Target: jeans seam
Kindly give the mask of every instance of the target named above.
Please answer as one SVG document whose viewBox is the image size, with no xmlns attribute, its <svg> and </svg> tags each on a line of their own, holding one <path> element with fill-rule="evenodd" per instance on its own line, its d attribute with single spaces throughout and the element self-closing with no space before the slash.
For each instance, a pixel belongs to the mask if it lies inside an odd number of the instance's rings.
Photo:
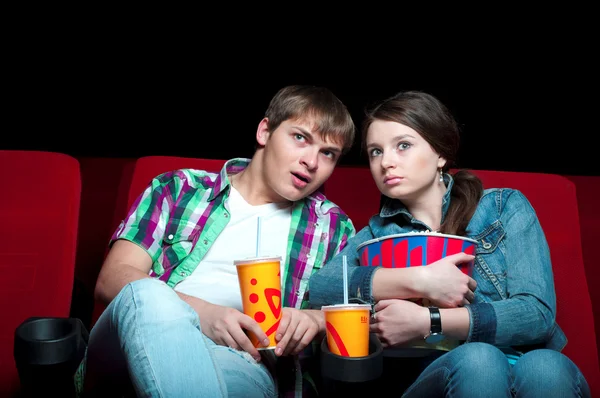
<svg viewBox="0 0 600 398">
<path fill-rule="evenodd" d="M 154 386 L 159 397 L 164 397 L 164 395 L 160 389 L 157 382 L 157 378 L 155 376 L 155 371 L 148 358 L 145 345 L 142 339 L 142 343 L 143 355 L 145 360 L 149 366 L 151 378 Z M 133 286 L 130 285 L 130 290 L 131 288 L 133 302 L 135 306 L 134 316 L 134 320 L 137 325 L 138 311 L 138 304 L 136 300 L 136 295 Z M 140 337 L 135 337 L 138 338 Z"/>
<path fill-rule="evenodd" d="M 244 353 L 234 349 L 230 348 L 228 348 L 229 351 L 237 355 L 247 362 L 249 364 L 258 368 L 262 371 L 263 371 L 260 366 L 257 362 L 251 361 L 244 355 Z M 253 384 L 257 386 L 263 393 L 269 396 L 274 396 L 275 394 L 275 390 L 269 390 L 265 388 L 262 384 L 258 383 L 252 378 L 251 379 Z M 236 370 L 232 370 L 238 374 L 244 374 L 246 373 L 238 371 Z M 269 373 L 270 375 L 270 373 L 267 369 L 267 373 Z"/>
</svg>

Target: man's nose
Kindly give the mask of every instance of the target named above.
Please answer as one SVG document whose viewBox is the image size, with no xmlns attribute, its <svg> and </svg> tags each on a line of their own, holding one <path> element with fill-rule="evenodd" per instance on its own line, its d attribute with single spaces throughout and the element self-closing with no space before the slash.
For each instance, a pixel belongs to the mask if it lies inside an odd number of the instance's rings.
<svg viewBox="0 0 600 398">
<path fill-rule="evenodd" d="M 318 167 L 318 157 L 319 151 L 310 149 L 305 152 L 301 158 L 301 164 L 302 164 L 309 170 L 313 171 L 317 169 Z"/>
</svg>

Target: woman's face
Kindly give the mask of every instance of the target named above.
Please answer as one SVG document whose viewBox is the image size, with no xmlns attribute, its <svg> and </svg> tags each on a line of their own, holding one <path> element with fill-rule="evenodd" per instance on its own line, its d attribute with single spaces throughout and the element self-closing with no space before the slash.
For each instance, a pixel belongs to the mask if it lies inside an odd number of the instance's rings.
<svg viewBox="0 0 600 398">
<path fill-rule="evenodd" d="M 422 194 L 426 193 L 439 182 L 439 169 L 445 165 L 446 160 L 433 150 L 429 143 L 423 139 L 421 135 L 411 128 L 396 122 L 376 120 L 367 129 L 366 146 L 372 175 L 380 191 L 386 196 L 404 201 L 416 201 Z"/>
</svg>

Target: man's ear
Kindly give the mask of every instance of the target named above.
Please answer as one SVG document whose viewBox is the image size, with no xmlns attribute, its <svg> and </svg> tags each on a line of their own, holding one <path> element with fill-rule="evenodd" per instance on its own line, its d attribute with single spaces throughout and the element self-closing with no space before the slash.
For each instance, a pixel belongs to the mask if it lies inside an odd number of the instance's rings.
<svg viewBox="0 0 600 398">
<path fill-rule="evenodd" d="M 270 132 L 268 128 L 268 118 L 264 117 L 261 121 L 258 126 L 256 134 L 256 139 L 259 145 L 261 146 L 265 146 L 269 138 L 270 134 Z"/>
</svg>

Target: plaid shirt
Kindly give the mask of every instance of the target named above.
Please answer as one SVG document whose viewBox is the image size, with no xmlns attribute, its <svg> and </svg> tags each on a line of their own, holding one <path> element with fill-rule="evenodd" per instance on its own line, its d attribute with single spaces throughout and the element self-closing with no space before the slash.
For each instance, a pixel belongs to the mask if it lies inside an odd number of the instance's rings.
<svg viewBox="0 0 600 398">
<path fill-rule="evenodd" d="M 229 175 L 239 173 L 249 164 L 250 159 L 232 159 L 227 162 L 219 174 L 190 169 L 181 169 L 162 174 L 153 179 L 147 188 L 137 199 L 126 218 L 117 229 L 111 239 L 111 243 L 118 239 L 126 239 L 139 245 L 147 251 L 153 260 L 151 275 L 165 282 L 172 287 L 191 275 L 229 221 L 229 212 L 226 204 L 230 191 Z M 356 234 L 351 220 L 335 204 L 327 200 L 322 193 L 316 192 L 306 198 L 294 203 L 287 249 L 288 254 L 282 279 L 282 291 L 283 307 L 308 308 L 308 280 L 311 274 L 319 269 L 345 246 L 347 239 Z M 302 374 L 296 361 L 295 396 L 302 395 Z M 289 392 L 279 391 L 282 395 Z"/>
</svg>

